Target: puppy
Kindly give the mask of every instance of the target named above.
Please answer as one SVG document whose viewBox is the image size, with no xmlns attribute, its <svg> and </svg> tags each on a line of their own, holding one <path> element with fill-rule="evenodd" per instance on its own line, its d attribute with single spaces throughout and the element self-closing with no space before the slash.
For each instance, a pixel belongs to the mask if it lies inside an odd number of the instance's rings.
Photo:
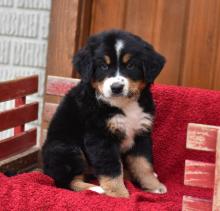
<svg viewBox="0 0 220 211">
<path fill-rule="evenodd" d="M 155 109 L 150 89 L 151 85 L 163 67 L 165 62 L 164 57 L 157 53 L 152 46 L 137 36 L 127 32 L 116 30 L 112 30 L 92 36 L 88 41 L 85 47 L 80 50 L 74 57 L 73 62 L 81 77 L 81 82 L 67 93 L 57 110 L 50 124 L 46 140 L 42 150 L 42 154 L 44 166 L 43 167 L 45 173 L 54 179 L 58 187 L 71 189 L 76 191 L 87 190 L 91 190 L 114 197 L 128 197 L 129 193 L 124 184 L 123 179 L 124 168 L 128 171 L 130 178 L 135 182 L 144 190 L 156 193 L 166 193 L 166 187 L 159 181 L 154 173 L 152 165 L 152 150 L 151 131 Z M 100 186 L 96 186 L 84 181 L 88 169 L 92 169 L 99 182 Z"/>
</svg>

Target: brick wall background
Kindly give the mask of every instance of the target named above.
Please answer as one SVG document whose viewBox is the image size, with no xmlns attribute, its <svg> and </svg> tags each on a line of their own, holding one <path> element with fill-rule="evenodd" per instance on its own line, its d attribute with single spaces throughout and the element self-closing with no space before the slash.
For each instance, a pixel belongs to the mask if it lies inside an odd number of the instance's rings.
<svg viewBox="0 0 220 211">
<path fill-rule="evenodd" d="M 47 44 L 51 4 L 51 0 L 0 0 L 0 81 L 12 79 L 23 76 L 38 74 L 40 79 L 38 94 L 28 97 L 27 102 L 37 101 L 36 100 L 40 102 L 39 116 L 41 116 L 43 100 L 45 73 L 47 49 Z M 6 103 L 0 103 L 0 111 L 5 110 L 14 106 L 13 100 Z M 12 129 L 0 133 L 0 139 L 8 137 L 14 133 Z M 37 121 L 27 124 L 26 128 L 29 128 L 36 124 L 39 126 L 41 119 Z M 40 131 L 38 127 L 38 140 Z"/>
</svg>

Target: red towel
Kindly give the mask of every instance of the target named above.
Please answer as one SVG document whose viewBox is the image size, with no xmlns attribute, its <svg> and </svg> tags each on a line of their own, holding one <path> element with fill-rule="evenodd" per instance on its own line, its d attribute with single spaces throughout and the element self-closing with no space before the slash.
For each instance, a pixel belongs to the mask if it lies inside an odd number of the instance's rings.
<svg viewBox="0 0 220 211">
<path fill-rule="evenodd" d="M 174 211 L 181 210 L 182 202 L 182 197 L 184 194 L 193 196 L 210 198 L 212 194 L 211 190 L 189 187 L 185 187 L 183 183 L 184 163 L 185 159 L 190 159 L 213 162 L 214 160 L 214 153 L 197 152 L 185 149 L 186 131 L 188 122 L 216 125 L 220 125 L 220 93 L 216 91 L 212 91 L 197 89 L 183 88 L 172 86 L 155 85 L 153 89 L 154 96 L 157 107 L 157 113 L 155 122 L 153 135 L 154 145 L 154 160 L 156 172 L 158 173 L 160 180 L 166 184 L 168 188 L 168 194 L 161 195 L 146 193 L 136 187 L 128 181 L 125 182 L 128 189 L 131 195 L 129 199 L 113 198 L 104 195 L 100 195 L 91 191 L 75 192 L 56 188 L 52 179 L 40 173 L 27 173 L 8 178 L 0 173 L 0 210 L 9 211 L 28 210 L 55 210 L 59 211 L 68 210 L 102 210 L 106 211 L 111 210 L 130 211 L 141 210 L 154 211 L 172 210 Z"/>
</svg>

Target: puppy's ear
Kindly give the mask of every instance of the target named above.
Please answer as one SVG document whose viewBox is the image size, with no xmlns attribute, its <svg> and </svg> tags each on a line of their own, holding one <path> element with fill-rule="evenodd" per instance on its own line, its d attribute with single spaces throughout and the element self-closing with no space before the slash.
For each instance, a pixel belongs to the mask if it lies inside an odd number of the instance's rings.
<svg viewBox="0 0 220 211">
<path fill-rule="evenodd" d="M 85 48 L 80 49 L 73 58 L 73 63 L 76 69 L 80 75 L 82 80 L 86 82 L 89 82 L 91 80 L 93 72 L 93 63 L 91 53 L 88 47 L 83 47 Z"/>
<path fill-rule="evenodd" d="M 166 61 L 164 56 L 163 56 L 156 52 L 152 46 L 146 43 L 145 46 L 144 61 L 143 66 L 144 71 L 145 79 L 148 83 L 153 83 L 154 81 L 161 71 Z"/>
</svg>

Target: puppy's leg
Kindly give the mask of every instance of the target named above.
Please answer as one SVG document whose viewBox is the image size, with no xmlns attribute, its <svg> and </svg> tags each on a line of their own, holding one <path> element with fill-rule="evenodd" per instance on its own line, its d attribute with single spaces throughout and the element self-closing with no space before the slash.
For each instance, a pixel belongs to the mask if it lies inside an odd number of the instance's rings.
<svg viewBox="0 0 220 211">
<path fill-rule="evenodd" d="M 114 177 L 110 176 L 99 176 L 99 181 L 100 185 L 104 190 L 107 196 L 108 195 L 114 197 L 129 197 L 129 194 L 124 184 L 123 175 L 123 173 L 122 173 L 119 175 Z"/>
<path fill-rule="evenodd" d="M 99 186 L 94 185 L 90 183 L 85 182 L 84 180 L 84 176 L 82 175 L 77 175 L 79 176 L 75 176 L 73 180 L 72 180 L 70 184 L 70 188 L 75 191 L 77 191 L 90 190 L 101 194 L 104 193 L 104 190 Z"/>
<path fill-rule="evenodd" d="M 86 166 L 86 165 L 81 149 L 61 142 L 62 141 L 52 141 L 50 142 L 46 142 L 46 143 L 43 147 L 42 153 L 43 163 L 43 167 L 44 173 L 53 178 L 57 187 L 70 189 L 70 184 L 72 180 L 76 175 L 80 175 L 84 173 Z"/>
<path fill-rule="evenodd" d="M 150 134 L 146 133 L 135 137 L 135 144 L 131 150 L 127 153 L 125 160 L 128 169 L 133 179 L 138 182 L 142 189 L 143 189 L 150 192 L 157 193 L 166 193 L 167 191 L 166 186 L 161 183 L 160 182 L 157 177 L 153 170 L 152 163 L 152 144 L 150 136 Z"/>
<path fill-rule="evenodd" d="M 102 135 L 97 136 L 97 135 L 90 134 L 86 136 L 85 141 L 86 151 L 88 156 L 95 171 L 101 186 L 104 190 L 106 195 L 114 197 L 126 197 L 130 196 L 124 184 L 123 177 L 123 172 L 120 158 L 120 154 L 118 148 L 116 144 L 112 139 L 111 141 L 111 137 L 105 137 L 105 135 L 100 136 Z"/>
<path fill-rule="evenodd" d="M 146 158 L 142 156 L 127 156 L 126 161 L 131 174 L 134 179 L 137 180 L 137 181 L 144 190 L 155 193 L 164 193 L 167 191 L 165 186 L 161 183 L 160 183 L 155 174 L 153 171 L 152 165 L 148 162 Z"/>
</svg>

